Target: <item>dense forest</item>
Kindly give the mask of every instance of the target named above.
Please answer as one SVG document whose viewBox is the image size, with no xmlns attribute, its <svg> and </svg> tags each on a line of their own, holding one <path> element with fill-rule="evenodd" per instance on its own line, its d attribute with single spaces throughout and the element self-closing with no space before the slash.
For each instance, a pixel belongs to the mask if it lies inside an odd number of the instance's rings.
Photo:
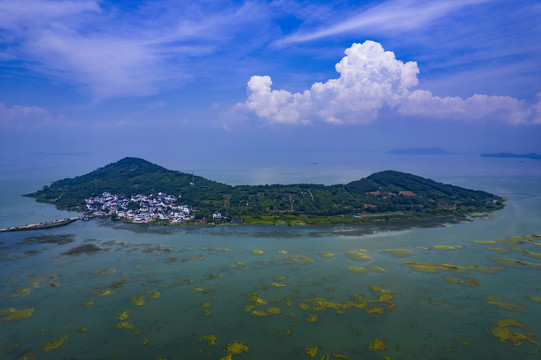
<svg viewBox="0 0 541 360">
<path fill-rule="evenodd" d="M 503 199 L 493 194 L 440 183 L 414 175 L 395 171 L 378 172 L 363 179 L 344 184 L 327 186 L 314 184 L 272 185 L 247 185 L 231 186 L 190 174 L 169 170 L 140 158 L 125 158 L 82 176 L 56 181 L 38 191 L 27 195 L 41 202 L 54 203 L 58 208 L 85 211 L 85 199 L 105 192 L 127 195 L 142 194 L 147 195 L 161 192 L 181 197 L 179 201 L 192 207 L 198 219 L 212 217 L 213 212 L 220 212 L 229 218 L 236 217 L 265 222 L 271 218 L 312 218 L 331 217 L 354 218 L 360 215 L 398 212 L 422 216 L 451 214 L 455 215 L 494 210 L 503 207 Z"/>
</svg>

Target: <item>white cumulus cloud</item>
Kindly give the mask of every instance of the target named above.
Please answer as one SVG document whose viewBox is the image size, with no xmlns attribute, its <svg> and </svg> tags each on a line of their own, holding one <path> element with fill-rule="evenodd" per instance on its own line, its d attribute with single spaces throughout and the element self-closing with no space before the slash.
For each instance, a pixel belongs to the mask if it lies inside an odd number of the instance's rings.
<svg viewBox="0 0 541 360">
<path fill-rule="evenodd" d="M 237 105 L 237 109 L 243 109 L 253 113 L 271 123 L 298 124 L 307 124 L 319 122 L 343 124 L 352 123 L 368 123 L 375 120 L 382 109 L 390 109 L 401 115 L 426 117 L 433 119 L 453 119 L 467 121 L 476 121 L 491 118 L 514 124 L 529 122 L 531 109 L 527 109 L 524 102 L 508 96 L 492 96 L 476 94 L 466 99 L 458 97 L 437 97 L 427 90 L 417 89 L 419 69 L 416 62 L 404 62 L 397 60 L 393 52 L 385 51 L 379 43 L 372 41 L 367 41 L 362 44 L 354 44 L 345 51 L 346 56 L 335 66 L 340 76 L 336 79 L 331 79 L 324 83 L 318 82 L 313 84 L 310 89 L 300 93 L 294 93 L 284 90 L 275 90 L 271 89 L 272 81 L 269 76 L 252 76 L 248 83 L 248 98 L 246 102 Z"/>
</svg>

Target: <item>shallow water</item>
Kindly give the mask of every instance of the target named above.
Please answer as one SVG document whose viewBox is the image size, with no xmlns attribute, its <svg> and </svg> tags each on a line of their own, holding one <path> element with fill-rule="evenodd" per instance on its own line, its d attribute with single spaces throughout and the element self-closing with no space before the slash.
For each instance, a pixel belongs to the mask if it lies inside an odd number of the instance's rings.
<svg viewBox="0 0 541 360">
<path fill-rule="evenodd" d="M 505 209 L 470 222 L 430 228 L 377 228 L 375 233 L 351 226 L 263 226 L 171 227 L 124 224 L 107 220 L 78 221 L 65 227 L 48 230 L 0 234 L 0 319 L 0 359 L 36 358 L 41 359 L 219 359 L 226 356 L 229 343 L 242 342 L 250 351 L 231 356 L 235 359 L 311 359 L 308 350 L 318 348 L 316 358 L 382 359 L 384 355 L 392 359 L 537 359 L 541 356 L 540 346 L 522 338 L 520 347 L 509 341 L 500 341 L 492 332 L 500 319 L 515 319 L 527 328 L 506 327 L 541 344 L 541 304 L 532 300 L 541 297 L 541 257 L 541 237 L 510 238 L 530 234 L 541 234 L 541 182 L 537 176 L 503 178 L 456 178 L 459 185 L 483 184 L 486 190 L 504 194 L 509 200 Z M 418 271 L 405 262 L 467 266 L 499 267 L 492 274 L 468 269 L 463 271 L 443 270 L 433 273 Z M 11 309 L 35 309 L 29 318 L 7 321 Z M 347 252 L 365 250 L 366 260 L 353 260 Z M 391 254 L 387 249 L 406 249 L 412 254 L 403 257 Z M 369 346 L 377 339 L 385 344 L 385 350 L 372 351 Z M 369 270 L 359 275 L 347 269 L 356 265 Z M 210 345 L 202 336 L 216 335 L 216 345 Z M 59 214 L 50 206 L 43 211 L 47 215 Z M 499 297 L 495 304 L 489 304 L 487 296 Z M 10 206 L 23 210 L 24 206 L 14 201 Z M 514 259 L 519 263 L 502 262 L 501 258 Z M 363 299 L 356 298 L 351 294 L 363 294 Z M 80 253 L 73 250 L 100 250 Z"/>
</svg>

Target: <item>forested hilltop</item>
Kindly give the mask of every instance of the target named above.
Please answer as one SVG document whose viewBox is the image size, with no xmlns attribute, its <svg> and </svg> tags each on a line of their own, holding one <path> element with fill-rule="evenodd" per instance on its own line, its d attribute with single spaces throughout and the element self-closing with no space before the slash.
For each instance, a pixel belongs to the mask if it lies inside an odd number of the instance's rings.
<svg viewBox="0 0 541 360">
<path fill-rule="evenodd" d="M 316 184 L 270 185 L 246 185 L 232 186 L 189 174 L 170 170 L 142 159 L 128 157 L 82 176 L 56 181 L 40 190 L 24 196 L 34 197 L 37 201 L 55 204 L 58 208 L 85 211 L 85 199 L 107 192 L 129 196 L 139 194 L 148 195 L 160 192 L 182 197 L 178 200 L 192 207 L 196 219 L 212 219 L 212 214 L 219 212 L 229 218 L 241 218 L 248 222 L 261 222 L 272 223 L 282 219 L 303 219 L 307 222 L 319 222 L 323 219 L 332 219 L 339 222 L 348 222 L 373 214 L 400 213 L 417 216 L 463 215 L 476 212 L 492 211 L 503 207 L 503 198 L 483 191 L 477 191 L 440 183 L 414 175 L 395 171 L 378 172 L 363 179 L 344 184 L 327 186 Z"/>
</svg>

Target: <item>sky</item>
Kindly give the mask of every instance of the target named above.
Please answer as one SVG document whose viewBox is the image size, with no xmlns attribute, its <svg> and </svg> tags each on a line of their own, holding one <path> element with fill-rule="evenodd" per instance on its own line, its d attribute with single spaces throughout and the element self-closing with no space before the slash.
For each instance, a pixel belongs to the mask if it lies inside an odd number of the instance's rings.
<svg viewBox="0 0 541 360">
<path fill-rule="evenodd" d="M 541 3 L 537 1 L 465 0 L 311 1 L 110 1 L 0 0 L 0 159 L 4 170 L 19 164 L 37 166 L 69 161 L 95 168 L 127 156 L 137 156 L 178 169 L 195 168 L 201 163 L 226 165 L 241 161 L 272 162 L 288 156 L 306 161 L 383 153 L 393 149 L 436 147 L 459 153 L 508 152 L 541 152 Z"/>
</svg>

